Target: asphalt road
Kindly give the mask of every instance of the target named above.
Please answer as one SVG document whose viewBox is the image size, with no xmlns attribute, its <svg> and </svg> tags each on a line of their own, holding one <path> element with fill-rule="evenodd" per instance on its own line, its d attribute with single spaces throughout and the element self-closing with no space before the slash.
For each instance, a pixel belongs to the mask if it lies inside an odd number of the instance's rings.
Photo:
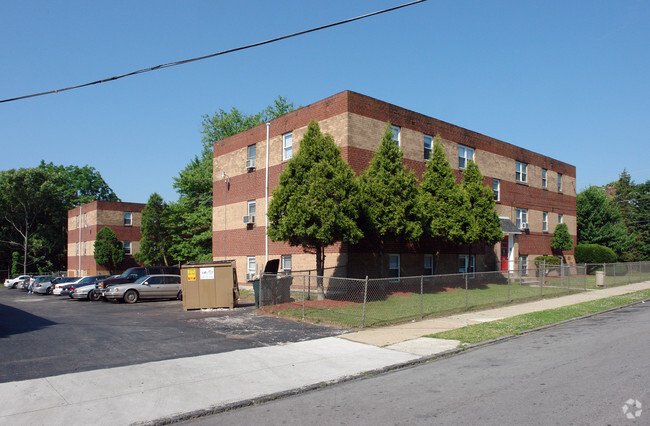
<svg viewBox="0 0 650 426">
<path fill-rule="evenodd" d="M 555 327 L 410 368 L 329 387 L 324 389 L 215 415 L 187 423 L 204 425 L 277 424 L 301 425 L 310 424 L 465 424 L 488 425 L 521 424 L 634 425 L 650 423 L 650 302 Z M 628 420 L 622 408 L 630 398 L 633 402 L 627 412 L 639 416 Z M 637 400 L 641 403 L 642 411 L 638 413 Z"/>
<path fill-rule="evenodd" d="M 337 335 L 345 331 L 337 328 L 303 323 L 256 314 L 253 306 L 239 307 L 233 310 L 183 311 L 181 301 L 149 301 L 133 304 L 79 301 L 65 297 L 28 294 L 20 290 L 0 288 L 0 382 L 21 380 L 170 359 L 217 353 Z"/>
</svg>

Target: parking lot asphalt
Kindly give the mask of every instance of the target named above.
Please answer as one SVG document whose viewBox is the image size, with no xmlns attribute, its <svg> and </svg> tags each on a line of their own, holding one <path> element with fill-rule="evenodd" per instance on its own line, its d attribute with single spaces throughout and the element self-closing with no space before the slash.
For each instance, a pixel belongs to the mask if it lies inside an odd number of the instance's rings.
<svg viewBox="0 0 650 426">
<path fill-rule="evenodd" d="M 132 305 L 105 301 L 93 302 L 73 300 L 67 297 L 28 294 L 20 290 L 0 288 L 0 355 L 3 367 L 0 371 L 0 383 L 37 378 L 186 357 L 191 357 L 321 338 L 342 334 L 347 331 L 332 327 L 302 323 L 258 314 L 251 305 L 232 309 L 183 311 L 182 302 L 169 300 L 140 302 Z"/>
</svg>

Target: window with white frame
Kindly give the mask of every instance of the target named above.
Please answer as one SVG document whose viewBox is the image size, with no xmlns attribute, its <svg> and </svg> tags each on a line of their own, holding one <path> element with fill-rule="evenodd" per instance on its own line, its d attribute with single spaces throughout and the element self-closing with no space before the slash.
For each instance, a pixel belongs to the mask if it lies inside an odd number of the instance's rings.
<svg viewBox="0 0 650 426">
<path fill-rule="evenodd" d="M 547 169 L 542 169 L 542 188 L 546 189 L 547 187 Z"/>
<path fill-rule="evenodd" d="M 83 218 L 84 224 L 84 228 L 87 228 L 88 226 L 87 218 L 87 214 L 85 213 L 84 212 Z"/>
<path fill-rule="evenodd" d="M 247 215 L 250 216 L 255 216 L 256 208 L 256 201 L 254 200 L 250 201 L 248 201 L 247 206 Z"/>
<path fill-rule="evenodd" d="M 79 216 L 75 216 L 75 229 L 78 229 L 80 227 L 79 222 L 80 224 L 80 220 Z"/>
<path fill-rule="evenodd" d="M 250 160 L 255 160 L 256 158 L 256 144 L 252 144 L 254 145 L 249 145 L 247 149 L 247 159 Z"/>
<path fill-rule="evenodd" d="M 256 272 L 256 258 L 253 256 L 248 256 L 247 259 L 247 275 L 249 274 L 254 275 Z"/>
<path fill-rule="evenodd" d="M 471 278 L 475 276 L 475 255 L 467 255 L 463 254 L 459 256 L 459 273 L 467 273 L 471 274 Z"/>
<path fill-rule="evenodd" d="M 398 254 L 389 254 L 389 276 L 393 278 L 399 278 L 400 276 L 400 255 Z"/>
<path fill-rule="evenodd" d="M 519 266 L 520 274 L 523 276 L 527 276 L 528 262 L 528 255 L 520 255 L 519 258 Z"/>
<path fill-rule="evenodd" d="M 76 255 L 78 256 L 80 252 L 80 244 L 78 243 L 76 243 Z"/>
<path fill-rule="evenodd" d="M 288 133 L 283 135 L 283 161 L 289 160 L 292 156 L 292 133 Z"/>
<path fill-rule="evenodd" d="M 500 180 L 498 179 L 493 179 L 493 190 L 494 200 L 496 201 L 500 201 Z"/>
<path fill-rule="evenodd" d="M 433 255 L 431 254 L 425 254 L 424 256 L 424 260 L 423 264 L 424 268 L 424 275 L 427 276 L 433 275 Z"/>
<path fill-rule="evenodd" d="M 398 147 L 401 146 L 400 142 L 401 140 L 401 136 L 400 138 L 401 133 L 401 129 L 400 127 L 391 125 L 390 128 L 390 129 L 393 134 L 393 139 Z"/>
<path fill-rule="evenodd" d="M 282 255 L 281 258 L 281 267 L 284 272 L 289 273 L 291 272 L 292 268 L 292 256 L 290 255 Z"/>
<path fill-rule="evenodd" d="M 548 230 L 548 212 L 543 212 L 542 223 L 542 230 L 545 232 L 549 231 Z"/>
<path fill-rule="evenodd" d="M 131 241 L 125 241 L 123 242 L 123 246 L 124 254 L 127 255 L 131 255 L 132 253 L 132 246 Z"/>
<path fill-rule="evenodd" d="M 562 192 L 562 179 L 563 175 L 560 173 L 558 173 L 558 183 L 557 181 L 558 187 L 558 192 Z"/>
<path fill-rule="evenodd" d="M 83 247 L 82 254 L 85 255 L 87 254 L 86 246 L 86 242 L 83 242 L 83 246 L 81 247 Z"/>
<path fill-rule="evenodd" d="M 126 226 L 132 226 L 133 223 L 132 212 L 124 212 L 123 215 L 123 225 Z"/>
<path fill-rule="evenodd" d="M 528 164 L 517 161 L 516 164 L 516 181 L 519 182 L 526 183 L 527 181 L 527 165 Z"/>
<path fill-rule="evenodd" d="M 459 169 L 464 169 L 466 168 L 469 161 L 474 161 L 474 149 L 466 146 L 459 145 L 459 152 L 458 156 L 459 160 Z"/>
<path fill-rule="evenodd" d="M 562 224 L 563 222 L 563 214 L 558 214 L 558 224 Z"/>
<path fill-rule="evenodd" d="M 516 224 L 517 228 L 522 229 L 526 229 L 528 226 L 528 222 L 527 217 L 528 211 L 527 209 L 523 209 L 517 208 L 516 211 Z"/>
<path fill-rule="evenodd" d="M 430 158 L 433 146 L 433 137 L 432 137 L 428 135 L 424 135 L 423 141 L 424 145 L 424 160 L 426 161 Z"/>
</svg>

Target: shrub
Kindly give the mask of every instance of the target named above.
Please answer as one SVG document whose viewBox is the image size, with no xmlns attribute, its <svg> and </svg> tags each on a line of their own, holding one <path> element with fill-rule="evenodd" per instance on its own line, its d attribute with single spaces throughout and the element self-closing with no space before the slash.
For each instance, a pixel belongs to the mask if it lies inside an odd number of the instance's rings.
<svg viewBox="0 0 650 426">
<path fill-rule="evenodd" d="M 575 258 L 577 263 L 611 263 L 616 262 L 617 257 L 613 250 L 604 246 L 596 244 L 581 244 L 576 246 L 575 251 Z"/>
<path fill-rule="evenodd" d="M 545 255 L 543 256 L 539 256 L 534 259 L 535 264 L 536 268 L 540 268 L 542 264 L 543 260 L 544 261 L 546 266 L 560 265 L 560 260 L 558 257 L 550 255 Z"/>
</svg>

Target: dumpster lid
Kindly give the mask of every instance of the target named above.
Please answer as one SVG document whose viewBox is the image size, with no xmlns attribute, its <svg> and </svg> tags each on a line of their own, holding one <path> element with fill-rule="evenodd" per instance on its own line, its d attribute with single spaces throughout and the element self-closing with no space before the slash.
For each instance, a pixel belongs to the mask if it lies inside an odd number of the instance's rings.
<svg viewBox="0 0 650 426">
<path fill-rule="evenodd" d="M 264 271 L 265 274 L 277 274 L 277 273 L 279 269 L 279 259 L 274 259 L 267 261 Z"/>
</svg>

